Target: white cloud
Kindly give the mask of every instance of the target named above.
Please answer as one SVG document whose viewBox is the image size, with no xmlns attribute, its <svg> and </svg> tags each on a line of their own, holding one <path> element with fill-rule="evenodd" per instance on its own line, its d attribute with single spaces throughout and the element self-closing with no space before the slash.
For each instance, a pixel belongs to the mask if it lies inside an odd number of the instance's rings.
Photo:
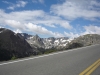
<svg viewBox="0 0 100 75">
<path fill-rule="evenodd" d="M 72 38 L 72 39 L 80 36 L 78 35 L 80 34 L 76 34 L 72 32 L 69 33 L 65 32 L 63 33 L 67 36 L 66 37 Z"/>
<path fill-rule="evenodd" d="M 1 10 L 0 11 L 0 24 L 4 24 L 5 22 L 5 20 L 11 20 L 20 21 L 22 23 L 30 23 L 28 22 L 38 25 L 43 25 L 51 27 L 57 27 L 58 24 L 60 26 L 67 29 L 71 29 L 72 27 L 69 23 L 69 21 L 64 20 L 61 18 L 57 16 L 54 16 L 50 14 L 48 14 L 41 10 L 33 10 L 21 11 L 15 12 L 5 13 L 5 11 Z"/>
<path fill-rule="evenodd" d="M 65 35 L 61 33 L 57 32 L 53 32 L 52 35 L 55 37 L 65 37 Z"/>
<path fill-rule="evenodd" d="M 45 28 L 31 23 L 27 23 L 29 24 L 25 24 L 25 25 L 27 28 L 29 30 L 39 34 L 51 34 L 51 32 L 50 32 Z"/>
<path fill-rule="evenodd" d="M 69 32 L 71 33 L 64 32 L 64 35 L 71 38 L 75 38 L 81 36 L 79 35 L 83 36 L 81 35 L 92 34 L 99 34 L 100 36 L 100 26 L 90 25 L 88 26 L 84 26 L 82 27 L 86 30 L 83 32 L 79 33 Z"/>
<path fill-rule="evenodd" d="M 40 0 L 38 1 L 42 4 L 44 4 L 44 0 Z"/>
<path fill-rule="evenodd" d="M 14 10 L 15 8 L 15 6 L 10 6 L 6 9 Z"/>
<path fill-rule="evenodd" d="M 18 29 L 17 29 L 13 32 L 18 33 L 22 33 L 22 31 Z"/>
<path fill-rule="evenodd" d="M 61 24 L 61 26 L 67 29 L 72 29 L 72 26 L 67 22 L 65 22 Z"/>
<path fill-rule="evenodd" d="M 48 30 L 45 28 L 41 26 L 36 25 L 31 23 L 27 23 L 29 24 L 25 24 L 27 30 L 28 30 L 37 34 L 48 35 L 50 35 L 56 37 L 63 37 L 64 35 L 60 33 L 56 32 L 51 32 L 53 31 Z"/>
<path fill-rule="evenodd" d="M 15 32 L 19 32 L 28 31 L 33 32 L 38 34 L 49 35 L 57 37 L 61 37 L 65 36 L 70 37 L 72 38 L 77 37 L 80 35 L 87 34 L 92 34 L 97 33 L 95 34 L 100 34 L 100 27 L 98 26 L 92 25 L 88 26 L 84 26 L 85 31 L 81 33 L 65 32 L 64 33 L 54 32 L 50 30 L 46 29 L 48 28 L 43 27 L 44 25 L 49 27 L 55 27 L 55 28 L 59 26 L 64 28 L 67 29 L 72 29 L 72 28 L 74 29 L 70 24 L 71 21 L 77 18 L 82 18 L 92 20 L 96 20 L 94 19 L 100 18 L 100 2 L 97 2 L 97 0 L 64 0 L 66 1 L 61 4 L 56 4 L 52 5 L 50 11 L 52 13 L 47 13 L 42 10 L 31 10 L 19 11 L 15 11 L 7 13 L 3 10 L 0 9 L 0 25 L 5 27 L 6 25 L 10 27 L 14 28 Z M 28 2 L 20 0 L 16 2 L 16 4 L 11 3 L 6 1 L 2 1 L 5 3 L 11 5 L 7 8 L 13 10 L 16 8 L 23 7 L 25 7 L 25 6 Z M 32 0 L 33 3 L 38 3 L 38 2 L 42 4 L 44 3 L 44 0 Z"/>
<path fill-rule="evenodd" d="M 17 1 L 16 4 L 10 3 L 10 6 L 6 9 L 9 9 L 14 10 L 15 8 L 24 7 L 25 7 L 25 5 L 29 2 L 23 1 Z M 7 3 L 7 2 L 6 1 L 6 3 Z M 9 3 L 9 2 L 8 1 L 8 3 Z"/>
<path fill-rule="evenodd" d="M 1 26 L 0 26 L 0 28 L 5 28 Z"/>
<path fill-rule="evenodd" d="M 28 3 L 27 2 L 23 1 L 18 1 L 16 5 L 16 7 L 26 7 L 24 6 Z"/>
<path fill-rule="evenodd" d="M 100 17 L 100 13 L 99 15 L 100 11 L 100 2 L 97 2 L 97 0 L 67 0 L 62 4 L 55 4 L 51 6 L 51 13 L 55 14 L 56 15 L 61 16 L 65 18 L 70 20 L 75 19 L 81 17 L 85 19 L 92 20 L 97 18 Z M 97 10 L 98 7 L 99 10 Z"/>
<path fill-rule="evenodd" d="M 91 34 L 100 34 L 100 28 L 99 26 L 91 25 L 82 27 L 86 30 L 84 32 L 80 33 L 66 32 L 62 33 L 56 32 L 52 32 L 52 31 L 47 29 L 40 24 L 50 24 L 54 25 L 54 26 L 58 24 L 62 24 L 61 27 L 63 24 L 63 27 L 66 27 L 70 29 L 72 27 L 69 25 L 67 26 L 68 23 L 65 23 L 67 22 L 63 20 L 59 18 L 60 17 L 46 15 L 43 11 L 40 10 L 36 11 L 31 11 L 13 12 L 8 14 L 6 13 L 2 10 L 0 10 L 0 18 L 3 18 L 1 19 L 0 20 L 0 24 L 8 25 L 9 26 L 13 28 L 14 28 L 15 32 L 28 31 L 35 33 L 44 35 L 48 35 L 56 37 L 64 37 L 64 36 L 72 38 L 77 37 L 80 35 Z M 41 15 L 43 16 L 41 17 L 38 18 L 38 16 L 39 16 Z M 36 15 L 31 15 L 31 13 L 33 13 Z M 43 17 L 44 20 L 42 20 L 40 19 Z M 21 17 L 17 15 L 22 15 Z M 45 15 L 44 17 L 43 15 L 44 13 Z M 30 21 L 27 20 L 30 19 Z M 25 15 L 27 16 L 24 16 Z M 35 21 L 32 21 L 33 20 Z"/>
<path fill-rule="evenodd" d="M 5 20 L 5 22 L 3 22 L 5 26 L 6 25 L 12 28 L 13 28 L 15 33 L 19 33 L 24 31 L 28 32 L 32 32 L 37 34 L 48 35 L 56 37 L 63 37 L 64 35 L 58 32 L 53 32 L 49 30 L 42 26 L 31 23 L 26 23 L 28 22 L 24 23 L 20 22 L 21 21 L 11 20 Z"/>
<path fill-rule="evenodd" d="M 15 29 L 18 28 L 19 29 L 23 29 L 24 31 L 24 28 L 23 23 L 22 25 L 19 21 L 11 20 L 5 20 L 5 23 L 9 26 Z"/>
<path fill-rule="evenodd" d="M 91 1 L 91 5 L 98 6 L 100 6 L 100 2 L 93 0 Z M 92 6 L 92 8 L 93 8 L 93 7 Z"/>
<path fill-rule="evenodd" d="M 83 33 L 81 34 L 100 34 L 100 26 L 90 25 L 88 26 L 84 26 L 84 29 L 87 30 Z"/>
</svg>

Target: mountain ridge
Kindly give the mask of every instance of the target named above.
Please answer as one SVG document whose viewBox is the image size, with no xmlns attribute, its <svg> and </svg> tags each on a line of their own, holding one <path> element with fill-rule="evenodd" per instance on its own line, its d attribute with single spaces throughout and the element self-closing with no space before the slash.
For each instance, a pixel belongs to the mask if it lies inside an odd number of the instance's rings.
<svg viewBox="0 0 100 75">
<path fill-rule="evenodd" d="M 4 28 L 0 28 L 0 61 L 5 60 L 9 60 L 13 58 L 13 57 L 20 58 L 33 55 L 45 54 L 58 51 L 67 50 L 74 48 L 80 47 L 87 46 L 95 44 L 100 44 L 100 35 L 96 34 L 89 34 L 83 35 L 73 39 L 71 39 L 67 37 L 63 37 L 55 38 L 56 37 L 43 38 L 39 37 L 36 33 L 36 35 L 32 35 L 25 33 L 15 33 L 12 31 L 8 29 Z"/>
<path fill-rule="evenodd" d="M 36 47 L 48 49 L 59 46 L 59 47 L 63 46 L 62 47 L 66 46 L 66 45 L 69 41 L 68 42 L 68 37 L 61 37 L 57 38 L 53 37 L 45 38 L 41 38 L 37 35 L 33 35 L 35 36 L 31 35 L 31 37 L 25 38 L 28 43 L 33 47 Z M 23 33 L 20 34 L 25 35 Z"/>
<path fill-rule="evenodd" d="M 0 56 L 0 61 L 2 58 L 5 58 L 2 54 L 5 49 L 7 51 L 9 52 L 8 56 L 11 60 L 12 57 L 20 58 L 32 55 L 33 53 L 34 55 L 35 50 L 27 43 L 25 39 L 12 31 L 8 29 L 2 28 L 0 28 L 0 54 L 1 55 L 3 56 Z M 1 50 L 3 50 L 2 52 Z M 7 58 L 6 60 L 8 60 Z"/>
</svg>

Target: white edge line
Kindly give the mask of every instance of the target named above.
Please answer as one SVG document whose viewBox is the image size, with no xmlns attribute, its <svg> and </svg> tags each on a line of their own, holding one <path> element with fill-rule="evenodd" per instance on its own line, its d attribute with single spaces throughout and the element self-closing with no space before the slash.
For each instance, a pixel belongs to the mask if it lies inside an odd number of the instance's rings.
<svg viewBox="0 0 100 75">
<path fill-rule="evenodd" d="M 50 54 L 39 56 L 31 58 L 21 60 L 9 62 L 5 63 L 1 63 L 0 66 L 3 65 L 14 63 L 23 61 L 30 60 L 43 57 L 50 56 L 63 53 L 73 51 L 79 50 L 80 48 L 76 48 L 76 49 L 69 50 L 60 52 Z M 81 49 L 84 48 L 85 48 L 87 47 L 82 47 Z M 86 46 L 89 47 L 91 46 Z"/>
<path fill-rule="evenodd" d="M 54 55 L 63 53 L 71 51 L 76 51 L 74 50 L 70 50 L 66 51 L 54 53 L 41 56 L 39 56 L 31 58 L 21 60 L 9 62 L 0 64 L 0 66 L 3 65 L 14 63 L 23 61 L 30 60 L 43 57 Z"/>
</svg>

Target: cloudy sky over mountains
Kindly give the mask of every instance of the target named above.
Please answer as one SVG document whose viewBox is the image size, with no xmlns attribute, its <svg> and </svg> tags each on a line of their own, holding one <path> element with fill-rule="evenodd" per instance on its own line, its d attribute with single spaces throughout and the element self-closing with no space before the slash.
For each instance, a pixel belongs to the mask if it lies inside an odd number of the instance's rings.
<svg viewBox="0 0 100 75">
<path fill-rule="evenodd" d="M 59 37 L 64 37 L 62 36 L 71 37 L 76 37 L 80 35 L 87 34 L 100 34 L 100 0 L 0 0 L 0 27 L 3 27 L 8 28 L 16 32 L 22 32 L 32 34 L 32 35 L 37 34 L 42 37 L 52 37 L 50 36 Z"/>
</svg>

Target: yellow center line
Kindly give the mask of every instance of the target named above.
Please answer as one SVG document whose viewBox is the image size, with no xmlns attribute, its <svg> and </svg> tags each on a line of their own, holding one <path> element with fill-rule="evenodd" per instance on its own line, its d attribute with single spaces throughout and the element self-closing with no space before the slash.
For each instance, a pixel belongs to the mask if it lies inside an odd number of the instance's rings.
<svg viewBox="0 0 100 75">
<path fill-rule="evenodd" d="M 90 75 L 96 68 L 100 66 L 100 62 L 90 70 L 86 75 Z"/>
<path fill-rule="evenodd" d="M 85 70 L 78 75 L 85 75 L 83 74 L 88 75 L 89 75 L 99 66 L 100 62 L 100 59 L 98 60 L 93 64 Z M 87 72 L 90 73 L 90 74 L 86 74 Z"/>
</svg>

